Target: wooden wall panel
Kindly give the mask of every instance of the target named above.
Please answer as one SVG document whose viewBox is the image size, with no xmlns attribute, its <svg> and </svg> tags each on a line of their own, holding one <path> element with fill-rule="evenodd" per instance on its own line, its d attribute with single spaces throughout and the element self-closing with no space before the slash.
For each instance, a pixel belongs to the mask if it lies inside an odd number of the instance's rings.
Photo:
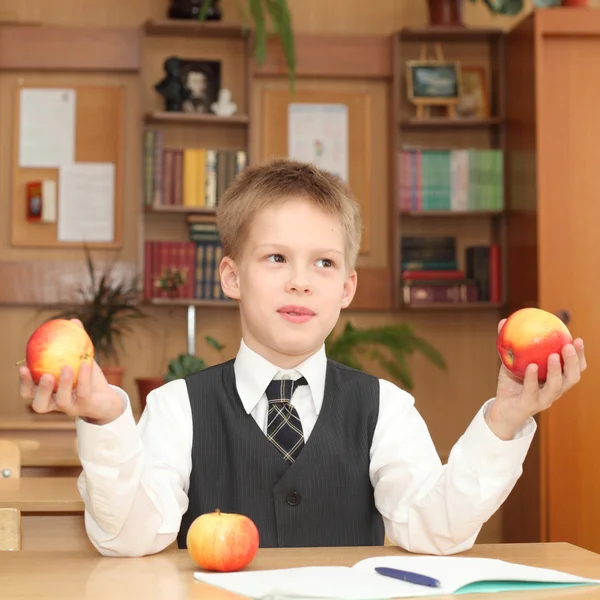
<svg viewBox="0 0 600 600">
<path fill-rule="evenodd" d="M 391 37 L 376 35 L 367 36 L 317 35 L 298 34 L 295 39 L 297 44 L 296 59 L 296 76 L 320 77 L 332 79 L 343 78 L 368 79 L 391 78 Z M 271 40 L 268 47 L 267 61 L 256 68 L 256 74 L 262 76 L 281 76 L 288 73 L 283 53 L 277 41 Z M 327 60 L 322 59 L 327 55 Z"/>
<path fill-rule="evenodd" d="M 141 130 L 138 80 L 135 75 L 129 74 L 28 72 L 20 71 L 0 72 L 0 130 L 11 134 L 0 136 L 0 210 L 10 218 L 10 206 L 12 202 L 12 187 L 13 133 L 16 91 L 19 86 L 36 87 L 107 86 L 124 87 L 124 108 L 123 121 L 125 125 L 121 136 L 123 163 L 122 181 L 123 201 L 122 211 L 123 227 L 123 243 L 119 253 L 120 260 L 137 262 L 141 257 L 138 231 L 140 215 L 141 149 Z M 3 261 L 54 260 L 83 260 L 82 248 L 60 249 L 17 248 L 11 245 L 10 227 L 0 227 L 0 256 Z M 103 250 L 93 255 L 105 260 L 113 255 L 113 251 Z"/>
<path fill-rule="evenodd" d="M 90 27 L 84 28 L 39 26 L 10 26 L 2 27 L 0 22 L 0 70 L 65 71 L 137 71 L 139 67 L 139 28 L 109 27 Z"/>
<path fill-rule="evenodd" d="M 0 305 L 22 305 L 37 306 L 47 304 L 69 303 L 78 300 L 77 289 L 81 286 L 86 286 L 89 282 L 89 277 L 84 260 L 38 260 L 24 261 L 16 260 L 14 261 L 0 261 L 0 281 L 5 282 L 0 288 Z M 132 277 L 139 269 L 139 264 L 121 262 L 116 264 L 113 271 L 116 277 Z M 96 265 L 100 272 L 106 265 L 98 261 Z"/>
<path fill-rule="evenodd" d="M 114 165 L 114 191 L 113 240 L 109 242 L 92 242 L 87 245 L 92 248 L 120 248 L 122 243 L 123 223 L 123 201 L 124 141 L 125 123 L 123 119 L 125 92 L 124 88 L 117 86 L 73 86 L 75 93 L 75 161 L 85 163 L 110 163 Z M 61 249 L 82 247 L 82 242 L 63 242 L 58 239 L 58 222 L 50 223 L 32 223 L 27 220 L 25 208 L 26 187 L 29 182 L 39 180 L 50 180 L 56 183 L 57 194 L 60 199 L 59 169 L 55 168 L 43 168 L 21 167 L 19 163 L 19 131 L 16 124 L 20 122 L 20 98 L 21 90 L 31 89 L 28 85 L 15 89 L 14 103 L 15 107 L 12 182 L 11 241 L 12 246 L 35 248 L 54 248 Z"/>
</svg>

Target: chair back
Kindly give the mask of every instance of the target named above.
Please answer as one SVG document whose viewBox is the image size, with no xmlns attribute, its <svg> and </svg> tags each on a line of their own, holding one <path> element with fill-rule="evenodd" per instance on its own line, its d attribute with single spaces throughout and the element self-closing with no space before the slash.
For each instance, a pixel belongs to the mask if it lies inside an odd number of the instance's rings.
<svg viewBox="0 0 600 600">
<path fill-rule="evenodd" d="M 0 551 L 16 551 L 21 550 L 22 546 L 21 519 L 21 514 L 19 510 L 14 508 L 0 508 Z"/>
<path fill-rule="evenodd" d="M 21 472 L 21 451 L 19 446 L 15 441 L 6 439 L 0 439 L 0 478 L 20 478 Z"/>
</svg>

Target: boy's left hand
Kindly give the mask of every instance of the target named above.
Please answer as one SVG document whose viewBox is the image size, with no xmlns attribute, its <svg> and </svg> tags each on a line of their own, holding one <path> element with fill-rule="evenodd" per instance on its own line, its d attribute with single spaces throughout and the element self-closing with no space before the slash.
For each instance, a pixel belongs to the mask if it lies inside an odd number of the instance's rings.
<svg viewBox="0 0 600 600">
<path fill-rule="evenodd" d="M 493 433 L 502 440 L 511 440 L 524 425 L 529 418 L 551 406 L 565 392 L 575 385 L 580 379 L 581 374 L 587 367 L 582 339 L 576 338 L 572 344 L 567 344 L 561 349 L 564 362 L 564 369 L 562 369 L 559 354 L 551 354 L 548 359 L 548 371 L 546 381 L 540 386 L 537 375 L 537 365 L 529 364 L 523 381 L 516 378 L 502 365 L 500 370 L 496 396 L 487 411 L 486 422 Z M 502 329 L 506 319 L 499 321 L 498 332 Z"/>
</svg>

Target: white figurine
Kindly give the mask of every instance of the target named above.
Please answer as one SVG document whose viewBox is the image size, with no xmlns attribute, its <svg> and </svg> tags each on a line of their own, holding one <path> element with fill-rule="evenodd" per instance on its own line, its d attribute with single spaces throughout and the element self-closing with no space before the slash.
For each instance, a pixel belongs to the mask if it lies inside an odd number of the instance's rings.
<svg viewBox="0 0 600 600">
<path fill-rule="evenodd" d="M 230 116 L 234 114 L 237 109 L 237 105 L 231 101 L 231 91 L 225 88 L 222 88 L 219 90 L 218 101 L 211 104 L 211 109 L 213 113 L 219 116 Z"/>
</svg>

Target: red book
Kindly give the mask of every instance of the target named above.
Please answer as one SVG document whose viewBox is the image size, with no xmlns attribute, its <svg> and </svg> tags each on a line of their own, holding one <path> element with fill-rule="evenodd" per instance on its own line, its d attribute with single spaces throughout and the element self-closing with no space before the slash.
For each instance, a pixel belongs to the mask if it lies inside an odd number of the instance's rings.
<svg viewBox="0 0 600 600">
<path fill-rule="evenodd" d="M 502 275 L 501 268 L 501 256 L 499 244 L 490 244 L 490 301 L 496 303 L 501 302 L 502 293 L 501 286 Z"/>
<path fill-rule="evenodd" d="M 464 272 L 460 270 L 406 270 L 402 272 L 402 279 L 407 280 L 461 280 L 465 278 Z"/>
</svg>

